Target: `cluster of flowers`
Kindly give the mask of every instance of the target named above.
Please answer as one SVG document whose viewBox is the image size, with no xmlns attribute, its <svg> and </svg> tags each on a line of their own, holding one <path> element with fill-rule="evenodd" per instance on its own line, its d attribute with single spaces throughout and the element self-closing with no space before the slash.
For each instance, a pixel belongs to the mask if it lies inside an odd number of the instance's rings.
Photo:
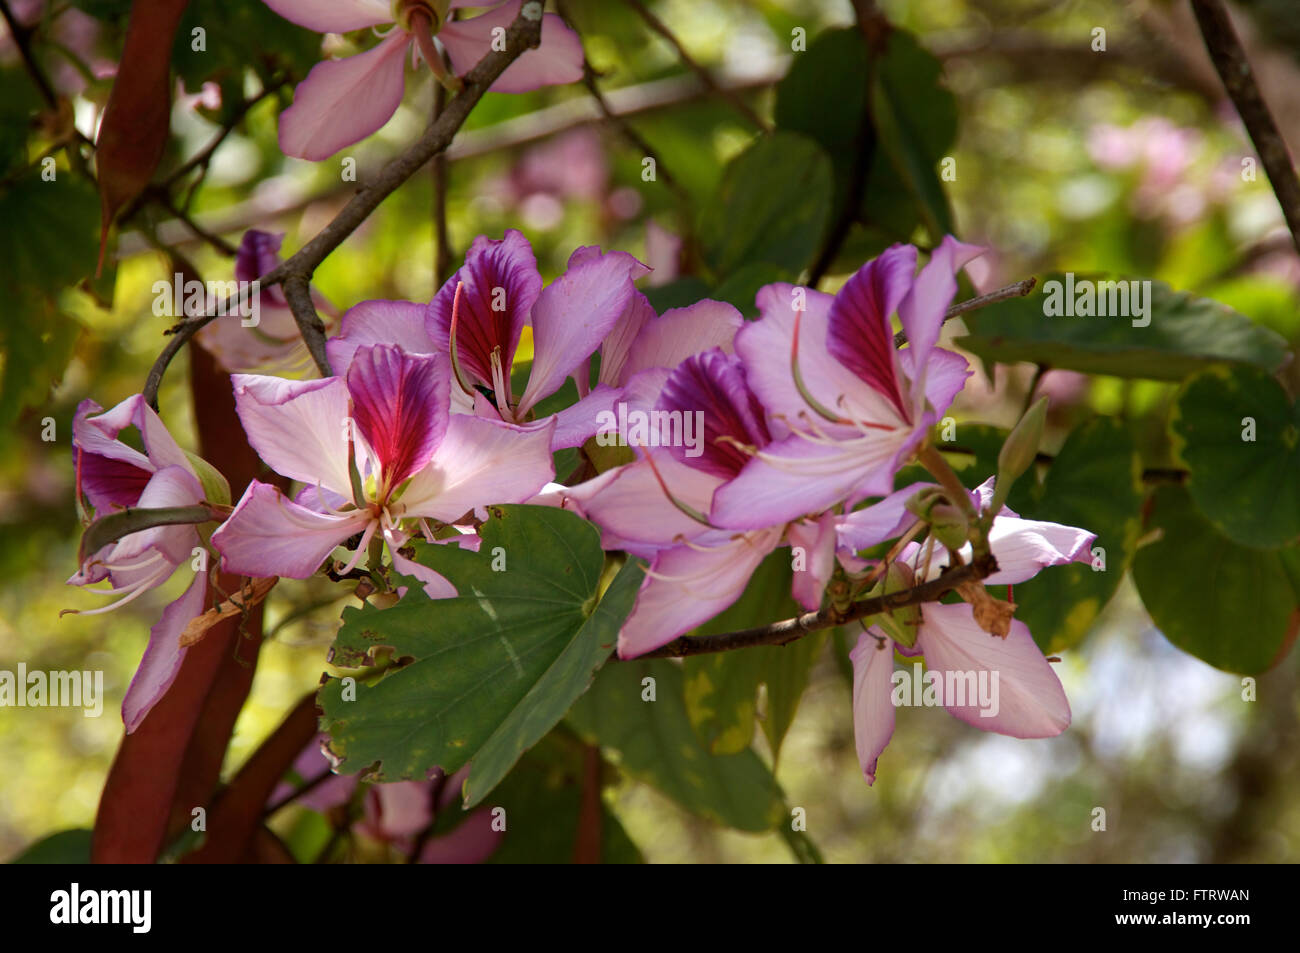
<svg viewBox="0 0 1300 953">
<path fill-rule="evenodd" d="M 463 265 L 428 304 L 368 300 L 346 311 L 327 351 L 335 376 L 314 381 L 238 373 L 232 377 L 238 413 L 251 444 L 269 468 L 300 487 L 294 495 L 255 480 L 210 538 L 225 571 L 252 577 L 306 578 L 324 567 L 346 575 L 363 559 L 418 579 L 432 600 L 456 594 L 452 583 L 408 556 L 408 540 L 476 547 L 475 529 L 489 504 L 528 503 L 567 507 L 600 527 L 604 547 L 647 560 L 646 576 L 617 642 L 621 657 L 643 655 L 700 625 L 739 599 L 761 561 L 779 547 L 792 546 L 793 596 L 810 611 L 821 607 L 833 578 L 854 597 L 912 586 L 973 555 L 964 524 L 957 538 L 934 514 L 956 510 L 975 516 L 998 567 L 987 585 L 1023 583 L 1045 566 L 1087 560 L 1093 536 L 1085 530 L 1019 518 L 1001 505 L 990 481 L 963 499 L 927 483 L 895 489 L 896 474 L 928 446 L 931 431 L 971 374 L 964 357 L 936 346 L 959 271 L 980 250 L 946 237 L 917 273 L 918 250 L 898 244 L 863 266 L 836 295 L 781 283 L 759 289 L 757 320 L 746 321 L 732 305 L 707 299 L 659 315 L 634 284 L 650 270 L 626 252 L 578 248 L 563 274 L 545 287 L 527 238 L 512 229 L 500 240 L 476 239 Z M 868 782 L 894 728 L 893 651 L 922 656 L 932 671 L 999 673 L 1002 699 L 996 715 L 948 698 L 951 713 L 977 727 L 1023 738 L 1056 735 L 1071 718 L 1061 684 L 1022 622 L 1007 618 L 992 626 L 974 609 L 988 594 L 976 583 L 955 604 L 930 603 L 867 619 L 854 652 L 854 714 L 858 753 Z M 204 499 L 204 475 L 140 397 L 106 412 L 86 401 L 75 416 L 79 493 L 98 515 L 126 506 L 180 506 Z M 132 534 L 91 556 L 72 583 L 109 581 L 125 602 L 164 581 L 201 541 L 194 526 L 162 526 Z M 198 578 L 158 623 L 125 707 L 130 730 L 167 688 L 181 661 L 176 634 L 204 605 Z M 625 462 L 569 487 L 554 483 L 554 452 L 584 445 L 616 419 L 669 422 L 652 440 L 625 432 Z M 686 446 L 671 421 L 699 420 L 703 439 Z M 553 413 L 550 400 L 572 377 L 579 399 Z M 128 424 L 143 434 L 143 453 L 117 439 Z M 515 361 L 526 327 L 531 331 L 532 362 Z M 894 347 L 893 316 L 897 315 L 909 344 Z M 883 560 L 861 554 L 896 539 Z M 245 243 L 265 250 L 267 237 L 250 233 Z"/>
</svg>

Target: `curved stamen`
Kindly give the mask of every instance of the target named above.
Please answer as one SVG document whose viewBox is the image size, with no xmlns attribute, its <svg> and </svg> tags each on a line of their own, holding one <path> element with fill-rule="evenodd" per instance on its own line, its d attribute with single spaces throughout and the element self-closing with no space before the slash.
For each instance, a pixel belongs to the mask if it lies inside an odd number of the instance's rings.
<svg viewBox="0 0 1300 953">
<path fill-rule="evenodd" d="M 675 497 L 668 488 L 654 461 L 647 447 L 642 446 L 645 460 L 651 468 L 652 473 L 665 496 L 677 509 L 696 522 L 710 528 L 718 528 L 713 526 L 706 516 Z"/>
<path fill-rule="evenodd" d="M 361 558 L 367 551 L 370 542 L 379 523 L 377 520 L 369 520 L 356 550 L 343 569 L 338 570 L 337 575 L 345 576 L 352 572 Z"/>
<path fill-rule="evenodd" d="M 457 334 L 463 290 L 463 281 L 458 281 L 456 287 L 453 300 L 449 334 L 449 351 L 452 368 L 455 379 L 465 393 L 473 399 L 476 392 L 470 383 L 460 363 L 457 344 Z"/>
<path fill-rule="evenodd" d="M 104 595 L 127 591 L 128 595 L 110 605 L 90 610 L 81 610 L 69 609 L 61 610 L 60 615 L 69 614 L 75 614 L 96 615 L 111 611 L 132 602 L 145 592 L 151 589 L 168 576 L 169 571 L 165 565 L 157 572 L 140 581 L 133 586 L 106 590 L 87 589 L 88 592 Z"/>
</svg>

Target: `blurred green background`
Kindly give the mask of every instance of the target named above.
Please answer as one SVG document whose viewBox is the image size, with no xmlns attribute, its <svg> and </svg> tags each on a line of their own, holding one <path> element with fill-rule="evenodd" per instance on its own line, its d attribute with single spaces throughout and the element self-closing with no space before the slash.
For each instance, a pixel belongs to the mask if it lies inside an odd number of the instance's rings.
<svg viewBox="0 0 1300 953">
<path fill-rule="evenodd" d="M 809 833 L 830 861 L 1286 862 L 1300 855 L 1296 656 L 1258 679 L 1257 701 L 1242 701 L 1242 681 L 1178 652 L 1155 631 L 1127 580 L 1083 644 L 1058 665 L 1076 720 L 1057 740 L 1023 741 L 983 734 L 934 709 L 905 709 L 872 789 L 862 781 L 853 747 L 848 681 L 832 647 L 821 658 L 776 769 L 790 805 L 806 809 Z M 1222 301 L 1298 341 L 1300 269 L 1266 179 L 1243 181 L 1241 159 L 1253 153 L 1218 85 L 1184 3 L 885 0 L 880 7 L 938 58 L 961 111 L 954 180 L 946 183 L 961 239 L 991 247 L 970 273 L 982 291 L 1050 268 L 1142 274 Z M 0 709 L 0 860 L 58 829 L 88 826 L 122 729 L 118 711 L 153 620 L 173 594 L 165 588 L 109 615 L 59 618 L 59 609 L 98 605 L 89 594 L 63 586 L 77 562 L 70 424 L 76 403 L 88 395 L 106 407 L 139 390 L 168 320 L 153 316 L 151 285 L 171 270 L 137 230 L 121 237 L 112 308 L 103 309 L 85 292 L 67 292 L 58 304 L 78 330 L 62 382 L 0 434 L 0 669 L 103 669 L 108 697 L 100 719 L 61 709 Z M 642 181 L 642 152 L 609 122 L 572 122 L 572 105 L 589 95 L 577 85 L 520 96 L 489 94 L 474 112 L 449 163 L 448 223 L 453 265 L 474 237 L 517 226 L 531 239 L 548 281 L 578 245 L 599 244 L 655 259 L 647 233 L 681 231 L 681 205 L 664 172 L 685 192 L 687 210 L 703 205 L 754 129 L 725 100 L 698 96 L 638 112 L 627 120 L 661 158 L 657 181 Z M 191 209 L 198 220 L 236 242 L 243 227 L 285 232 L 288 252 L 322 228 L 355 186 L 340 180 L 338 158 L 315 164 L 282 157 L 276 145 L 276 103 L 265 99 L 217 151 Z M 699 62 L 770 117 L 773 84 L 789 67 L 792 29 L 816 34 L 854 21 L 849 0 L 667 0 L 650 5 Z M 436 288 L 432 177 L 426 170 L 397 193 L 318 270 L 315 285 L 340 309 L 369 298 L 428 299 Z M 238 766 L 296 699 L 317 683 L 342 601 L 299 612 L 330 594 L 312 582 L 278 586 L 269 602 L 268 641 L 227 759 L 227 771 Z M 683 811 L 649 787 L 623 779 L 608 792 L 612 808 L 648 861 L 788 861 L 782 837 L 726 832 Z M 586 0 L 565 5 L 613 102 L 643 106 L 686 75 L 674 51 L 621 3 Z M 76 4 L 14 3 L 23 22 L 44 21 L 68 54 L 50 62 L 52 79 L 73 99 L 78 127 L 92 138 L 118 36 Z M 1049 373 L 1043 382 L 1059 429 L 1098 411 L 1149 423 L 1154 446 L 1175 385 Z M 1280 4 L 1256 3 L 1240 25 L 1284 134 L 1300 143 L 1300 46 Z M 978 373 L 954 411 L 958 420 L 1010 425 L 1018 415 L 1033 368 L 999 368 L 995 382 Z M 420 133 L 432 110 L 432 84 L 421 78 L 383 131 L 350 149 L 362 178 Z M 172 121 L 180 145 L 164 161 L 164 173 L 212 139 L 212 90 L 190 89 L 176 100 Z M 163 215 L 159 235 L 183 248 L 207 279 L 229 278 L 232 264 Z M 162 417 L 183 441 L 191 420 L 184 359 L 176 361 L 160 394 Z M 6 86 L 25 79 L 7 35 L 0 42 L 0 73 Z M 523 133 L 517 117 L 555 106 Z M 40 439 L 46 417 L 56 420 L 57 442 Z M 1096 807 L 1106 809 L 1106 831 L 1091 830 Z M 10 218 L 0 227 L 19 239 L 25 223 Z M 1106 51 L 1091 49 L 1095 28 L 1106 30 Z M 833 289 L 860 257 L 824 282 Z"/>
</svg>

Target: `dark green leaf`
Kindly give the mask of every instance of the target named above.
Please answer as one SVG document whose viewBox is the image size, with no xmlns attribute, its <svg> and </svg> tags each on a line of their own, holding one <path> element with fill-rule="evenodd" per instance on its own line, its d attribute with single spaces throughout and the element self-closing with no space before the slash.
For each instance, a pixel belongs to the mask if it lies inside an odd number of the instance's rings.
<svg viewBox="0 0 1300 953">
<path fill-rule="evenodd" d="M 769 830 L 784 820 L 780 789 L 768 768 L 752 750 L 726 755 L 710 755 L 690 724 L 683 695 L 684 681 L 681 669 L 671 662 L 659 660 L 632 660 L 607 666 L 591 689 L 571 710 L 569 720 L 583 736 L 618 753 L 618 764 L 628 774 L 659 789 L 687 809 L 726 825 L 749 831 Z M 648 684 L 654 688 L 655 701 L 642 700 Z"/>
<path fill-rule="evenodd" d="M 94 833 L 88 829 L 72 829 L 55 833 L 33 844 L 12 860 L 10 864 L 49 864 L 54 865 L 91 864 L 91 840 Z"/>
<path fill-rule="evenodd" d="M 1077 276 L 1067 285 L 1065 276 L 1049 275 L 1031 295 L 994 304 L 964 318 L 972 332 L 956 341 L 988 363 L 1026 361 L 1088 373 L 1163 380 L 1179 380 L 1211 363 L 1230 362 L 1254 365 L 1271 372 L 1281 366 L 1287 356 L 1286 343 L 1280 336 L 1217 302 L 1174 291 L 1162 282 L 1151 281 L 1148 318 L 1117 316 L 1126 296 L 1118 291 L 1112 304 L 1109 289 L 1094 296 L 1105 299 L 1108 316 L 1097 316 L 1098 306 L 1092 306 L 1093 316 L 1046 313 L 1059 299 L 1063 308 L 1072 296 L 1077 304 L 1081 279 L 1098 280 L 1095 276 Z M 1150 319 L 1148 326 L 1134 326 L 1133 322 Z"/>
<path fill-rule="evenodd" d="M 721 187 L 701 216 L 699 235 L 705 259 L 717 277 L 723 280 L 743 264 L 763 262 L 797 272 L 806 267 L 819 244 L 829 218 L 834 182 L 829 159 L 815 142 L 796 133 L 779 132 L 758 140 L 728 165 Z"/>
<path fill-rule="evenodd" d="M 1160 538 L 1138 550 L 1132 570 L 1139 593 L 1155 624 L 1174 645 L 1218 668 L 1237 673 L 1259 673 L 1276 662 L 1295 637 L 1300 596 L 1300 555 L 1295 548 L 1268 551 L 1239 546 L 1220 534 L 1196 509 L 1187 490 L 1179 486 L 1162 486 L 1155 492 L 1147 526 L 1160 532 Z"/>
<path fill-rule="evenodd" d="M 627 563 L 597 603 L 604 558 L 596 528 L 567 511 L 535 506 L 500 506 L 482 528 L 482 550 L 477 554 L 444 544 L 422 548 L 418 558 L 450 579 L 462 595 L 432 602 L 416 590 L 390 609 L 348 609 L 333 649 L 336 664 L 360 664 L 375 647 L 391 645 L 396 657 L 413 661 L 388 673 L 374 686 L 357 685 L 356 701 L 344 701 L 340 681 L 331 681 L 320 693 L 334 753 L 346 759 L 343 770 L 352 773 L 378 762 L 382 780 L 421 778 L 435 765 L 451 773 L 473 760 L 465 794 L 467 806 L 478 802 L 504 777 L 521 753 L 558 722 L 609 655 L 642 576 L 638 564 Z"/>
<path fill-rule="evenodd" d="M 1185 383 L 1178 396 L 1170 426 L 1178 453 L 1190 470 L 1186 486 L 1198 508 L 1218 530 L 1234 542 L 1254 547 L 1273 547 L 1294 543 L 1300 536 L 1300 404 L 1293 404 L 1276 380 L 1255 368 L 1220 366 L 1200 372 Z"/>
</svg>

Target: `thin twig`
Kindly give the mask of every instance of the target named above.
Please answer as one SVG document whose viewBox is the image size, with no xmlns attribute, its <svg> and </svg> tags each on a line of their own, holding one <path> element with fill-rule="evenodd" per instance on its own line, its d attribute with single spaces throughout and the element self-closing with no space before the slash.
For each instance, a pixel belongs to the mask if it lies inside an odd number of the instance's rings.
<svg viewBox="0 0 1300 953">
<path fill-rule="evenodd" d="M 1230 98 L 1236 108 L 1259 155 L 1290 231 L 1296 249 L 1300 252 L 1300 185 L 1285 142 L 1257 86 L 1252 69 L 1221 0 L 1191 0 L 1191 5 L 1207 50 Z"/>
<path fill-rule="evenodd" d="M 682 636 L 657 649 L 637 657 L 644 658 L 683 657 L 727 651 L 759 645 L 786 645 L 811 632 L 834 627 L 873 615 L 936 600 L 962 583 L 980 581 L 997 571 L 996 561 L 990 553 L 974 557 L 970 563 L 948 568 L 935 579 L 907 589 L 858 601 L 842 612 L 830 607 L 767 625 L 712 636 Z"/>
<path fill-rule="evenodd" d="M 671 30 L 638 0 L 624 0 L 627 4 L 635 10 L 652 30 L 665 39 L 675 50 L 682 63 L 698 76 L 703 84 L 713 93 L 725 100 L 738 112 L 763 133 L 771 132 L 771 126 L 735 93 L 717 84 L 709 71 L 690 56 Z"/>
<path fill-rule="evenodd" d="M 1031 277 L 980 296 L 975 297 L 951 306 L 945 313 L 944 322 L 961 315 L 994 303 L 1016 297 L 1022 297 L 1028 295 L 1036 285 L 1037 278 Z M 902 330 L 894 335 L 894 347 L 900 347 L 907 343 L 907 336 Z"/>
<path fill-rule="evenodd" d="M 592 97 L 578 97 L 481 128 L 461 131 L 444 154 L 450 163 L 517 148 L 605 119 Z M 356 184 L 336 182 L 328 187 L 306 194 L 291 189 L 242 201 L 220 211 L 199 216 L 200 223 L 209 231 L 221 234 L 236 233 L 279 217 L 289 215 L 320 202 L 330 202 L 355 193 Z M 602 92 L 612 114 L 624 118 L 645 114 L 697 101 L 708 93 L 694 76 L 682 75 Z M 730 89 L 743 90 L 767 88 L 782 77 L 775 72 L 757 76 L 723 80 Z M 183 223 L 168 220 L 159 224 L 159 235 L 170 244 L 183 244 L 194 240 Z M 115 255 L 120 260 L 142 251 L 146 241 L 134 231 L 125 233 Z"/>
<path fill-rule="evenodd" d="M 51 109 L 57 109 L 57 96 L 53 88 L 30 49 L 29 39 L 34 30 L 28 28 L 19 23 L 10 9 L 7 0 L 0 0 L 0 15 L 4 19 L 26 69 L 41 95 Z"/>
<path fill-rule="evenodd" d="M 463 77 L 464 87 L 416 142 L 384 167 L 313 239 L 258 280 L 263 289 L 296 278 L 294 295 L 286 288 L 286 296 L 316 364 L 328 374 L 324 348 L 324 333 L 307 288 L 316 267 L 367 219 L 382 202 L 434 156 L 447 148 L 475 105 L 495 80 L 526 50 L 539 46 L 541 29 L 540 5 L 526 2 L 506 31 L 504 49 L 490 51 Z M 231 302 L 229 298 L 210 311 L 178 323 L 174 328 L 175 336 L 166 346 L 150 371 L 143 394 L 150 403 L 156 401 L 157 388 L 169 361 L 184 343 L 210 321 L 227 312 Z"/>
</svg>

